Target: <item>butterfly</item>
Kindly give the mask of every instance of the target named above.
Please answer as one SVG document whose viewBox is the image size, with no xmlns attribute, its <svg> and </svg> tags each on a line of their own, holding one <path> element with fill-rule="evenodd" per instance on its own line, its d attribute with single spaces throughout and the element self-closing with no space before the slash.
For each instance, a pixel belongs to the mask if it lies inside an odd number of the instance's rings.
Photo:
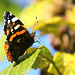
<svg viewBox="0 0 75 75">
<path fill-rule="evenodd" d="M 4 14 L 4 29 L 3 29 L 5 36 L 6 34 L 6 39 L 4 44 L 4 48 L 8 61 L 12 62 L 17 61 L 18 58 L 25 53 L 25 52 L 34 42 L 35 33 L 34 31 L 31 35 L 29 32 L 22 22 L 10 12 L 6 11 Z"/>
</svg>

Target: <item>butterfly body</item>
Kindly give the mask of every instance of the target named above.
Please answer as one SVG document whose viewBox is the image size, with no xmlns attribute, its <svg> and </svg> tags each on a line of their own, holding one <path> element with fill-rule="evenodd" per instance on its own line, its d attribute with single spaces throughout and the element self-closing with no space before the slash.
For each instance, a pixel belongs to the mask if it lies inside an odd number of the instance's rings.
<svg viewBox="0 0 75 75">
<path fill-rule="evenodd" d="M 35 32 L 31 34 L 29 33 L 27 29 L 20 20 L 11 13 L 9 12 L 5 12 L 4 17 L 4 33 L 7 37 L 5 41 L 4 48 L 5 52 L 7 56 L 7 59 L 11 62 L 16 61 L 20 56 L 24 54 L 24 53 L 27 49 L 28 48 L 34 43 L 34 40 Z"/>
</svg>

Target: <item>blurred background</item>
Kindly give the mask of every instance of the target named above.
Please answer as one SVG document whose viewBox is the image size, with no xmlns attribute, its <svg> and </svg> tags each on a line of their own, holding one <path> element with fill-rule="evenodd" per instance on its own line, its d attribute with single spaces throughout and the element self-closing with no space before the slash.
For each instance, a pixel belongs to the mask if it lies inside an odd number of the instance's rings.
<svg viewBox="0 0 75 75">
<path fill-rule="evenodd" d="M 4 21 L 3 16 L 5 11 L 7 11 L 11 12 L 21 20 L 28 29 L 30 32 L 31 34 L 31 29 L 35 23 L 37 23 L 38 20 L 38 24 L 32 29 L 36 30 L 36 36 L 40 38 L 38 39 L 42 44 L 48 48 L 53 56 L 54 57 L 56 57 L 55 54 L 56 53 L 59 51 L 60 52 L 64 52 L 70 54 L 71 54 L 72 57 L 75 57 L 75 0 L 0 0 L 0 72 L 10 65 L 12 64 L 9 62 L 8 61 L 5 54 L 4 49 L 3 47 L 6 36 L 3 33 L 3 27 Z M 31 69 L 28 73 L 27 75 L 48 75 L 48 73 L 46 71 L 48 67 L 46 68 L 42 68 L 40 71 L 39 67 L 37 70 Z M 37 47 L 41 46 L 37 43 L 32 46 L 33 47 Z M 71 61 L 74 62 L 75 62 L 75 61 Z M 36 18 L 37 16 L 37 20 Z M 66 55 L 65 56 L 66 58 Z M 75 63 L 74 64 L 75 66 Z"/>
</svg>

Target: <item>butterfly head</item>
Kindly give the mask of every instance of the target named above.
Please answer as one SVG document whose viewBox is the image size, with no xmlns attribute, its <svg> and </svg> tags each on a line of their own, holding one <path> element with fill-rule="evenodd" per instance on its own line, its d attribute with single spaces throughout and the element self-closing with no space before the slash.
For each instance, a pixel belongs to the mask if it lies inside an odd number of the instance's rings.
<svg viewBox="0 0 75 75">
<path fill-rule="evenodd" d="M 35 31 L 31 33 L 32 38 L 34 38 L 36 33 L 36 31 Z"/>
</svg>

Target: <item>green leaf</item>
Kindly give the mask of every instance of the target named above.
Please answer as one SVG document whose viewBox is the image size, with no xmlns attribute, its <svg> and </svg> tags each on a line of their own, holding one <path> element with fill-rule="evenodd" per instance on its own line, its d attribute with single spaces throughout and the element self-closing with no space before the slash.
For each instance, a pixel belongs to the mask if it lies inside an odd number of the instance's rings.
<svg viewBox="0 0 75 75">
<path fill-rule="evenodd" d="M 2 71 L 0 74 L 4 75 L 8 74 L 6 75 L 13 75 L 11 74 L 16 75 L 26 75 L 32 66 L 37 57 L 38 53 L 39 55 L 40 50 L 41 49 L 37 50 L 36 50 L 34 54 L 33 54 L 27 59 L 22 62 L 18 65 L 14 67 L 13 68 L 14 63 L 9 67 Z M 8 70 L 8 71 L 7 72 L 7 70 Z"/>
<path fill-rule="evenodd" d="M 1 72 L 0 71 L 0 75 L 7 75 L 7 74 L 10 70 L 13 64 L 12 65 L 8 67 L 4 70 Z"/>
<path fill-rule="evenodd" d="M 32 68 L 37 69 L 38 68 L 43 69 L 47 67 L 49 67 L 47 66 L 51 63 L 55 64 L 54 63 L 53 59 L 52 61 L 52 56 L 49 50 L 44 46 L 37 48 L 41 50 L 41 51 L 38 56 L 35 62 L 34 63 Z"/>
<path fill-rule="evenodd" d="M 49 59 L 51 58 L 52 60 L 52 56 L 49 50 L 44 46 L 39 48 L 41 49 L 41 51 L 39 55 L 41 55 L 46 58 Z"/>
<path fill-rule="evenodd" d="M 62 74 L 63 70 L 63 57 L 62 53 L 58 52 L 54 55 L 53 61 L 54 60 L 56 65 Z M 48 72 L 53 74 L 56 75 L 60 75 L 58 73 L 52 64 L 51 63 L 48 69 Z"/>
<path fill-rule="evenodd" d="M 53 61 L 54 60 L 56 65 L 60 71 L 63 75 L 75 75 L 75 59 L 74 55 L 70 54 L 71 53 L 58 52 L 54 55 Z M 52 64 L 51 63 L 48 69 L 48 72 L 54 74 L 55 75 L 59 75 L 56 70 Z"/>
<path fill-rule="evenodd" d="M 0 61 L 3 61 L 5 58 L 5 54 L 4 47 L 5 35 L 2 35 L 0 38 Z"/>
<path fill-rule="evenodd" d="M 9 11 L 13 13 L 17 14 L 20 10 L 18 5 L 12 4 L 13 3 L 8 0 L 0 0 L 0 19 L 3 23 L 3 15 L 5 11 Z"/>
<path fill-rule="evenodd" d="M 33 51 L 33 52 L 30 53 L 27 53 L 26 55 L 23 55 L 23 56 L 19 57 L 19 59 L 14 63 L 13 64 L 1 72 L 0 74 L 5 75 L 6 73 L 7 75 L 12 75 L 13 74 L 13 75 L 26 75 L 31 68 L 37 69 L 37 68 L 41 68 L 41 69 L 47 67 L 50 64 L 50 61 L 51 63 L 55 63 L 53 62 L 52 57 L 50 51 L 45 46 L 42 46 L 40 47 L 36 50 Z M 39 61 L 40 63 L 38 63 Z M 39 60 L 40 60 L 40 61 Z M 43 64 L 42 63 L 43 63 Z"/>
</svg>

